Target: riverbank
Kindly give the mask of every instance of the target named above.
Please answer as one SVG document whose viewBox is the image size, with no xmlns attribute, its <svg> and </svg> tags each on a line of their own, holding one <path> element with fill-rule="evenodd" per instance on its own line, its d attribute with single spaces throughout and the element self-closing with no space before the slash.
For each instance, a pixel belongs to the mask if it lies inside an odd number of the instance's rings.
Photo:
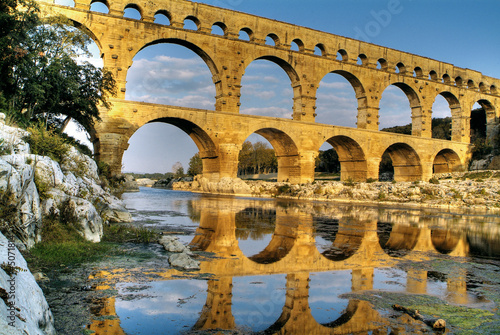
<svg viewBox="0 0 500 335">
<path fill-rule="evenodd" d="M 316 201 L 328 201 L 364 203 L 380 203 L 388 205 L 408 206 L 423 208 L 438 208 L 484 210 L 496 212 L 500 211 L 500 171 L 480 171 L 476 172 L 451 173 L 436 175 L 428 182 L 387 182 L 317 181 L 311 183 L 296 185 L 285 182 L 245 181 L 238 179 L 224 178 L 217 183 L 210 182 L 205 178 L 197 175 L 192 182 L 182 181 L 172 183 L 172 189 L 202 193 L 221 194 L 229 194 L 254 197 L 290 199 Z"/>
</svg>

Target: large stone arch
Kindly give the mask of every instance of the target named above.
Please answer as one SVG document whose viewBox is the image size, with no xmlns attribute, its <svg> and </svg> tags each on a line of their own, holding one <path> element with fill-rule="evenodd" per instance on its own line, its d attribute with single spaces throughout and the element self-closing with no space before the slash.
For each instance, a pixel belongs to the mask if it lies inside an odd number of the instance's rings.
<svg viewBox="0 0 500 335">
<path fill-rule="evenodd" d="M 164 39 L 159 39 L 152 41 L 145 44 L 138 50 L 133 54 L 132 59 L 137 56 L 139 52 L 151 46 L 161 44 L 174 44 L 182 46 L 192 51 L 202 59 L 205 64 L 206 64 L 212 75 L 212 79 L 215 86 L 216 94 L 216 98 L 222 96 L 222 83 L 220 79 L 220 72 L 219 68 L 213 58 L 205 50 L 194 43 L 187 41 L 183 39 L 175 38 L 166 38 Z M 221 103 L 216 100 L 215 105 L 215 110 L 221 110 Z M 130 67 L 133 63 L 132 60 Z"/>
<path fill-rule="evenodd" d="M 491 140 L 494 135 L 498 130 L 498 124 L 499 126 L 498 120 L 497 111 L 494 104 L 488 100 L 483 98 L 476 101 L 484 110 L 486 114 L 486 139 Z M 470 113 L 468 116 L 470 117 Z M 472 105 L 471 108 L 472 111 Z"/>
<path fill-rule="evenodd" d="M 134 133 L 146 124 L 157 123 L 163 123 L 172 125 L 178 128 L 188 135 L 192 139 L 199 151 L 199 154 L 202 159 L 203 167 L 203 176 L 211 179 L 212 175 L 214 174 L 218 175 L 221 165 L 219 152 L 220 150 L 217 144 L 213 140 L 208 133 L 203 130 L 200 126 L 189 120 L 174 116 L 166 116 L 158 115 L 148 120 L 146 120 L 129 128 L 126 133 L 127 140 L 130 140 Z M 123 158 L 124 151 L 120 156 L 120 165 Z M 165 144 L 169 146 L 173 144 Z"/>
<path fill-rule="evenodd" d="M 271 145 L 275 151 L 278 163 L 278 181 L 289 181 L 293 183 L 300 178 L 301 172 L 301 168 L 299 156 L 299 150 L 295 141 L 287 134 L 283 131 L 276 128 L 269 128 L 265 127 L 256 130 L 246 136 L 245 139 L 253 133 L 260 135 L 266 139 Z"/>
<path fill-rule="evenodd" d="M 386 153 L 390 156 L 394 170 L 394 181 L 413 181 L 422 180 L 423 173 L 420 158 L 417 153 L 412 147 L 405 143 L 395 143 L 390 146 L 386 149 L 384 153 Z"/>
<path fill-rule="evenodd" d="M 245 60 L 245 67 L 244 72 L 255 61 L 260 60 L 264 60 L 269 61 L 279 66 L 286 74 L 290 80 L 290 82 L 293 92 L 293 119 L 297 119 L 300 120 L 300 116 L 296 114 L 302 110 L 302 87 L 300 77 L 297 71 L 289 62 L 278 56 L 274 55 L 266 54 L 262 54 L 264 55 L 259 55 L 254 58 L 252 58 Z M 240 78 L 240 86 L 242 83 L 242 78 Z"/>
<path fill-rule="evenodd" d="M 330 137 L 327 141 L 334 149 L 338 155 L 341 167 L 341 180 L 343 181 L 351 179 L 355 181 L 366 181 L 368 173 L 367 168 L 367 163 L 365 154 L 362 148 L 356 141 L 349 137 L 341 135 Z"/>
<path fill-rule="evenodd" d="M 464 167 L 458 154 L 454 151 L 450 149 L 443 149 L 437 153 L 433 161 L 433 173 L 447 173 L 452 172 L 463 171 Z"/>
<path fill-rule="evenodd" d="M 459 100 L 456 95 L 448 91 L 444 91 L 437 94 L 433 101 L 440 95 L 448 102 L 451 113 L 452 121 L 452 130 L 451 141 L 461 141 L 463 133 L 462 128 L 463 128 L 462 123 L 463 118 L 462 112 L 462 108 Z"/>
<path fill-rule="evenodd" d="M 360 114 L 366 113 L 366 109 L 368 108 L 368 98 L 367 98 L 364 86 L 358 76 L 351 71 L 343 69 L 338 69 L 336 70 L 332 70 L 325 74 L 318 77 L 318 81 L 315 86 L 318 90 L 321 86 L 321 83 L 327 75 L 331 74 L 335 74 L 340 76 L 349 82 L 354 92 L 357 103 L 357 108 L 358 112 L 356 116 L 359 121 L 360 119 Z M 316 89 L 316 94 L 318 93 Z"/>
<path fill-rule="evenodd" d="M 412 125 L 412 135 L 417 136 L 422 136 L 425 128 L 425 117 L 420 96 L 415 89 L 408 84 L 400 81 L 389 83 L 391 84 L 384 89 L 384 91 L 390 86 L 394 86 L 398 88 L 407 96 L 409 103 L 411 111 Z M 383 94 L 383 92 L 380 93 Z"/>
</svg>

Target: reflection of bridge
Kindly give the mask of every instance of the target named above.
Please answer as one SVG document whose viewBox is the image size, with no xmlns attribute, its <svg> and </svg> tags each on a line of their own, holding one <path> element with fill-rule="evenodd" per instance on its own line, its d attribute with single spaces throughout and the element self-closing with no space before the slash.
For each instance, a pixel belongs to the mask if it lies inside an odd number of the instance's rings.
<svg viewBox="0 0 500 335">
<path fill-rule="evenodd" d="M 341 178 L 359 180 L 378 179 L 379 164 L 384 153 L 390 154 L 395 170 L 395 180 L 428 180 L 434 172 L 445 172 L 463 169 L 469 158 L 471 108 L 477 102 L 486 110 L 489 133 L 497 121 L 500 98 L 498 89 L 500 81 L 477 72 L 426 58 L 330 34 L 237 12 L 182 0 L 137 1 L 101 0 L 109 7 L 108 15 L 89 11 L 92 0 L 77 0 L 74 8 L 55 5 L 45 6 L 46 15 L 63 14 L 87 30 L 99 47 L 105 67 L 113 72 L 117 80 L 119 93 L 110 110 L 101 111 L 103 122 L 97 125 L 94 146 L 101 160 L 109 163 L 114 173 L 120 172 L 122 156 L 128 145 L 128 141 L 137 129 L 150 122 L 165 122 L 176 126 L 189 134 L 198 147 L 203 161 L 203 174 L 214 182 L 223 177 L 236 177 L 239 151 L 248 136 L 255 132 L 270 141 L 278 158 L 278 180 L 297 183 L 314 180 L 314 161 L 320 147 L 327 141 L 337 152 L 341 162 Z M 216 91 L 215 111 L 125 101 L 127 71 L 139 51 L 156 43 L 172 43 L 181 45 L 195 52 L 204 60 L 211 72 Z M 247 65 L 259 58 L 276 63 L 288 74 L 293 88 L 293 120 L 243 115 L 239 114 L 241 81 Z M 341 75 L 351 83 L 358 101 L 357 129 L 315 123 L 316 92 L 323 77 L 332 72 Z M 391 84 L 399 88 L 408 96 L 412 115 L 412 136 L 379 132 L 379 102 L 385 89 Z M 449 102 L 452 118 L 452 141 L 431 139 L 432 105 L 439 94 Z M 136 8 L 141 14 L 141 20 L 122 18 L 125 8 Z M 155 14 L 164 14 L 170 21 L 170 25 L 153 24 Z M 197 30 L 184 29 L 184 20 L 190 20 L 197 24 Z M 219 26 L 224 32 L 223 36 L 211 34 L 212 26 Z M 249 42 L 238 38 L 240 30 L 249 34 Z M 274 40 L 275 46 L 264 44 L 267 36 Z M 290 44 L 297 44 L 299 51 L 290 50 Z M 321 56 L 314 53 L 315 47 L 321 51 Z"/>
<path fill-rule="evenodd" d="M 235 232 L 237 225 L 237 212 L 249 208 L 267 207 L 274 202 L 250 200 L 228 200 L 222 204 L 207 197 L 193 203 L 193 208 L 200 213 L 200 225 L 191 244 L 192 248 L 215 253 L 216 257 L 201 263 L 201 272 L 214 274 L 214 278 L 208 281 L 207 300 L 194 329 L 234 329 L 236 325 L 232 312 L 233 277 L 281 274 L 286 274 L 286 295 L 281 315 L 271 327 L 268 333 L 317 334 L 345 334 L 386 329 L 391 321 L 384 318 L 365 301 L 350 300 L 344 313 L 339 319 L 327 325 L 320 324 L 314 318 L 309 302 L 310 273 L 343 270 L 351 270 L 351 292 L 357 292 L 374 289 L 374 268 L 392 267 L 402 260 L 418 262 L 431 259 L 432 254 L 443 252 L 453 256 L 464 256 L 468 253 L 466 238 L 446 230 L 430 229 L 423 221 L 417 226 L 398 224 L 387 230 L 387 237 L 378 233 L 381 229 L 377 211 L 360 212 L 354 208 L 347 210 L 349 206 L 345 206 L 344 217 L 338 212 L 338 230 L 333 239 L 331 249 L 321 253 L 316 247 L 315 230 L 321 228 L 314 226 L 310 208 L 288 207 L 277 206 L 275 229 L 269 245 L 257 255 L 248 257 L 240 250 Z M 458 268 L 453 275 L 447 277 L 447 299 L 455 303 L 466 303 L 466 273 Z M 407 271 L 406 291 L 410 293 L 427 294 L 427 271 L 415 268 Z M 184 274 L 174 269 L 169 269 L 163 272 L 156 272 L 153 280 L 174 280 Z M 126 271 L 113 273 L 105 272 L 97 275 L 110 281 L 117 279 L 127 281 L 131 280 L 122 277 L 132 275 Z M 392 257 L 393 253 L 398 253 L 398 257 Z"/>
</svg>

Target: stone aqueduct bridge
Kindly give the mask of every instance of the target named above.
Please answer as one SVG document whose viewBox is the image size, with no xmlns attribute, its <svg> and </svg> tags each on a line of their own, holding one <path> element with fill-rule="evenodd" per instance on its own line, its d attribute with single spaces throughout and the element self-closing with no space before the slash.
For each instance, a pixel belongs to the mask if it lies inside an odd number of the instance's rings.
<svg viewBox="0 0 500 335">
<path fill-rule="evenodd" d="M 196 144 L 203 160 L 203 175 L 213 181 L 226 177 L 236 177 L 239 151 L 248 136 L 255 132 L 270 141 L 278 158 L 278 180 L 296 183 L 308 182 L 314 180 L 314 160 L 326 140 L 338 153 L 341 163 L 341 179 L 378 179 L 379 163 L 383 154 L 388 151 L 395 168 L 395 180 L 428 180 L 432 173 L 459 170 L 465 167 L 470 157 L 470 116 L 473 105 L 477 102 L 486 110 L 489 132 L 497 122 L 500 103 L 500 80 L 485 76 L 478 72 L 419 56 L 335 35 L 247 14 L 183 0 L 160 0 L 154 1 L 134 0 L 104 1 L 110 12 L 105 14 L 90 11 L 91 0 L 77 0 L 73 8 L 43 2 L 44 15 L 65 15 L 90 34 L 99 47 L 105 68 L 111 70 L 118 82 L 118 96 L 112 99 L 112 109 L 101 111 L 103 121 L 95 127 L 94 146 L 100 160 L 109 163 L 114 173 L 120 173 L 123 153 L 128 147 L 128 141 L 137 129 L 150 122 L 163 122 L 175 125 L 187 133 Z M 127 72 L 139 50 L 158 43 L 172 43 L 181 45 L 193 51 L 203 59 L 212 73 L 216 94 L 214 111 L 125 101 Z M 276 63 L 288 74 L 293 90 L 293 120 L 239 114 L 241 81 L 247 66 L 256 59 L 264 59 Z M 316 92 L 323 77 L 330 72 L 340 74 L 352 84 L 358 102 L 357 129 L 315 123 Z M 399 87 L 408 97 L 412 115 L 412 135 L 408 136 L 379 132 L 379 103 L 383 92 L 390 84 Z M 452 118 L 452 141 L 431 139 L 432 105 L 439 94 L 449 102 Z M 123 18 L 125 8 L 136 8 L 141 14 L 141 20 Z M 170 25 L 154 24 L 155 14 L 163 14 L 168 17 Z M 184 29 L 185 19 L 196 22 L 197 30 Z M 213 25 L 222 28 L 224 36 L 212 34 Z M 239 39 L 240 30 L 249 34 L 249 41 Z M 264 44 L 268 36 L 274 40 L 274 46 Z M 291 50 L 291 44 L 297 44 L 299 51 Z M 316 46 L 323 55 L 315 55 Z"/>
</svg>

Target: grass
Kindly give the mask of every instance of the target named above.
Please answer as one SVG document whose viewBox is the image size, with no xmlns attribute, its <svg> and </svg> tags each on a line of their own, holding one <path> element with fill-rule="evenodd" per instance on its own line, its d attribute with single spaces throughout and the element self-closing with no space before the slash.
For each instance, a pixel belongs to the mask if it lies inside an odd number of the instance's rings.
<svg viewBox="0 0 500 335">
<path fill-rule="evenodd" d="M 155 242 L 158 238 L 158 234 L 154 231 L 141 227 L 136 227 L 132 225 L 114 224 L 110 225 L 105 225 L 104 228 L 103 242 L 118 243 L 124 243 L 128 242 L 139 243 L 148 243 Z"/>
</svg>

